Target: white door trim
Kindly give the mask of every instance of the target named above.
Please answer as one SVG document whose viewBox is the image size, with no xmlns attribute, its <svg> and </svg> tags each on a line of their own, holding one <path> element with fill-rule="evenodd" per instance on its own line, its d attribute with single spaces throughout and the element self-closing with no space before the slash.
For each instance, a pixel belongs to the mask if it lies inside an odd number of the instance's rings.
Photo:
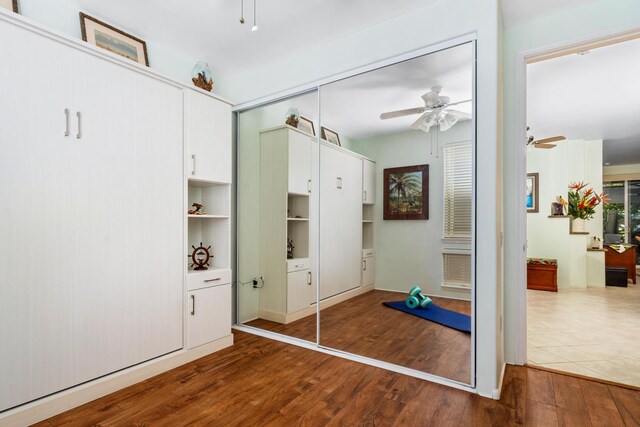
<svg viewBox="0 0 640 427">
<path fill-rule="evenodd" d="M 527 115 L 527 87 L 526 66 L 531 63 L 543 61 L 557 57 L 606 46 L 634 39 L 640 38 L 640 27 L 612 33 L 592 35 L 569 43 L 555 44 L 528 51 L 521 51 L 516 53 L 515 77 L 516 141 L 526 139 Z M 517 253 L 518 253 L 517 278 L 518 289 L 516 298 L 517 314 L 515 321 L 516 326 L 515 335 L 515 364 L 524 365 L 527 359 L 527 312 L 526 265 L 527 223 L 525 203 L 526 173 L 526 144 L 516 144 L 517 148 L 516 156 L 517 172 L 516 180 L 519 191 L 516 200 L 515 210 L 518 214 Z"/>
</svg>

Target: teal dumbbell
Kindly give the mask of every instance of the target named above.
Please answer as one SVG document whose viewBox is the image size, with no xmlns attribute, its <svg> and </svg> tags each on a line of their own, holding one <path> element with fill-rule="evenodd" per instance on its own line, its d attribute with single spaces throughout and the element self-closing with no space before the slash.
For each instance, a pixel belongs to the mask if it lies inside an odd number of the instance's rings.
<svg viewBox="0 0 640 427">
<path fill-rule="evenodd" d="M 405 299 L 405 302 L 408 307 L 413 309 L 419 306 L 425 308 L 433 301 L 428 297 L 423 295 L 421 289 L 417 286 L 413 286 L 409 292 L 410 296 Z"/>
</svg>

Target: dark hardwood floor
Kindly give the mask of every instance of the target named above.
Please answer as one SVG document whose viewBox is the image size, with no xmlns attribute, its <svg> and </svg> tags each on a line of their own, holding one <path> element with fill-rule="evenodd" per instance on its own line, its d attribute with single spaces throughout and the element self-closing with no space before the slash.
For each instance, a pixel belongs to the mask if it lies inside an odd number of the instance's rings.
<svg viewBox="0 0 640 427">
<path fill-rule="evenodd" d="M 381 302 L 402 300 L 407 296 L 401 293 L 375 290 L 322 310 L 320 316 L 320 342 L 323 346 L 396 364 L 465 383 L 470 383 L 471 349 L 470 335 L 384 306 Z M 286 325 L 260 319 L 248 323 L 248 325 L 313 342 L 316 342 L 316 318 L 315 314 Z M 433 301 L 441 307 L 469 315 L 471 311 L 470 303 L 465 301 L 433 297 Z"/>
<path fill-rule="evenodd" d="M 495 401 L 465 392 L 283 343 L 236 331 L 234 346 L 157 376 L 42 422 L 39 426 L 237 426 L 367 425 L 374 426 L 543 426 L 562 425 L 584 427 L 640 425 L 640 392 L 525 367 L 508 366 L 501 401 Z"/>
</svg>

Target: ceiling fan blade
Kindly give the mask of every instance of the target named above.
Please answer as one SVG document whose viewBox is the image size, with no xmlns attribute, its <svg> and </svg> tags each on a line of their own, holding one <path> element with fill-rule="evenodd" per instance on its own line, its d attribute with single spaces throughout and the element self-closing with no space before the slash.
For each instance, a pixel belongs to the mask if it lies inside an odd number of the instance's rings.
<svg viewBox="0 0 640 427">
<path fill-rule="evenodd" d="M 554 144 L 542 143 L 538 143 L 534 145 L 535 148 L 548 149 L 550 149 L 556 147 L 556 145 Z"/>
<path fill-rule="evenodd" d="M 470 100 L 459 101 L 454 103 L 450 103 L 446 105 L 448 106 L 451 106 L 465 103 L 470 102 L 472 102 L 472 99 L 468 99 Z"/>
<path fill-rule="evenodd" d="M 419 108 L 414 108 L 383 113 L 380 115 L 380 119 L 384 120 L 387 119 L 405 116 L 408 115 L 419 114 L 424 112 L 425 111 L 425 107 L 417 107 Z"/>
<path fill-rule="evenodd" d="M 534 140 L 533 143 L 537 145 L 540 144 L 544 144 L 561 141 L 566 140 L 566 137 L 562 136 L 556 136 L 554 137 L 546 138 L 538 140 Z"/>
<path fill-rule="evenodd" d="M 466 119 L 470 120 L 472 118 L 471 114 L 464 112 L 463 112 L 456 110 L 451 110 L 447 108 L 448 109 L 445 109 L 446 112 L 451 113 L 459 117 L 459 119 Z"/>
</svg>

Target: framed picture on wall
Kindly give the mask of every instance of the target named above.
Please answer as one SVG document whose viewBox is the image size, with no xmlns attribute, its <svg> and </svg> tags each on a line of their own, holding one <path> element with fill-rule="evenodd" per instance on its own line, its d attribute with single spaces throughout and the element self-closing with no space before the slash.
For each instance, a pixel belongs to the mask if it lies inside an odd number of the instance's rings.
<svg viewBox="0 0 640 427">
<path fill-rule="evenodd" d="M 18 6 L 18 0 L 0 0 L 0 7 L 4 8 L 5 9 L 10 10 L 16 13 L 20 12 L 19 11 Z"/>
<path fill-rule="evenodd" d="M 383 179 L 384 193 L 383 220 L 424 220 L 428 219 L 429 203 L 429 193 L 428 189 L 429 177 L 429 166 L 425 164 L 423 165 L 409 166 L 394 168 L 384 169 Z"/>
<path fill-rule="evenodd" d="M 526 181 L 526 208 L 528 213 L 535 213 L 539 212 L 539 173 L 528 173 Z"/>
<path fill-rule="evenodd" d="M 80 19 L 82 35 L 83 40 L 89 43 L 144 65 L 149 66 L 146 42 L 90 16 L 80 12 Z"/>
<path fill-rule="evenodd" d="M 335 132 L 323 126 L 322 128 L 321 126 L 321 138 L 335 145 L 340 146 L 342 146 L 341 145 L 338 133 Z"/>
<path fill-rule="evenodd" d="M 315 136 L 315 130 L 313 122 L 307 118 L 302 116 L 300 116 L 297 127 L 300 130 L 311 135 Z"/>
</svg>

